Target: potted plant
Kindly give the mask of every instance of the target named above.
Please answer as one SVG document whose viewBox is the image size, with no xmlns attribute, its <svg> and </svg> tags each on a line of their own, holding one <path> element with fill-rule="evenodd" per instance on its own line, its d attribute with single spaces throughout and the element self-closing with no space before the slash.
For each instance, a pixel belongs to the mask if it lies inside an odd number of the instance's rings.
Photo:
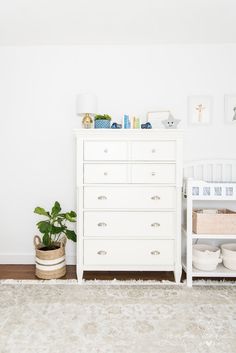
<svg viewBox="0 0 236 353">
<path fill-rule="evenodd" d="M 111 116 L 110 116 L 106 114 L 102 115 L 95 115 L 94 120 L 95 124 L 95 128 L 110 128 Z"/>
<path fill-rule="evenodd" d="M 37 225 L 39 231 L 42 235 L 41 237 L 37 235 L 34 238 L 34 242 L 36 253 L 36 277 L 43 279 L 54 279 L 62 277 L 66 274 L 65 249 L 66 241 L 68 238 L 76 243 L 76 233 L 72 230 L 68 229 L 67 224 L 69 222 L 76 222 L 76 213 L 73 211 L 62 213 L 60 204 L 56 200 L 50 212 L 40 207 L 35 207 L 34 213 L 35 213 L 46 218 L 38 222 Z"/>
</svg>

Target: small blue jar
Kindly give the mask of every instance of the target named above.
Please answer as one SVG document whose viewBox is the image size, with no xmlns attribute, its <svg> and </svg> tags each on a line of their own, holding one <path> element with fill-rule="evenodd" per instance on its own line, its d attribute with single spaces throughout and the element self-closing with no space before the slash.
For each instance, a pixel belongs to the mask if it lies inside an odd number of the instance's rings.
<svg viewBox="0 0 236 353">
<path fill-rule="evenodd" d="M 100 119 L 99 120 L 95 120 L 95 124 L 94 127 L 97 128 L 110 128 L 110 120 Z"/>
</svg>

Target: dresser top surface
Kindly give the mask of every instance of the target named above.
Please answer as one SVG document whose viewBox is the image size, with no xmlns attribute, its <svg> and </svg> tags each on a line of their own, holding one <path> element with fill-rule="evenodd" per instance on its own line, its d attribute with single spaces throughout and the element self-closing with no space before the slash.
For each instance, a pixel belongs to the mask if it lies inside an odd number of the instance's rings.
<svg viewBox="0 0 236 353">
<path fill-rule="evenodd" d="M 183 135 L 184 130 L 178 129 L 85 129 L 79 128 L 81 129 L 75 129 L 74 132 L 76 136 L 90 137 L 120 137 L 118 138 L 124 137 L 133 136 L 145 138 L 151 138 L 149 137 L 158 138 L 164 138 L 169 139 L 167 138 L 174 139 L 172 138 L 182 137 Z"/>
</svg>

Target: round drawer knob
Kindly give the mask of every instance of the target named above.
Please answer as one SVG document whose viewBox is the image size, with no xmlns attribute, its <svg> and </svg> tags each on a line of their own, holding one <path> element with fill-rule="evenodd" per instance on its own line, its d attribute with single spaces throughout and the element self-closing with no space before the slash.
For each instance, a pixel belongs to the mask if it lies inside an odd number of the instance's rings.
<svg viewBox="0 0 236 353">
<path fill-rule="evenodd" d="M 98 196 L 98 200 L 107 200 L 107 197 L 102 195 L 100 196 Z"/>
<path fill-rule="evenodd" d="M 151 151 L 152 153 L 156 153 L 156 149 L 152 149 Z"/>
<path fill-rule="evenodd" d="M 160 223 L 156 222 L 154 223 L 152 223 L 151 226 L 154 227 L 160 227 Z"/>
<path fill-rule="evenodd" d="M 160 197 L 157 195 L 153 196 L 150 198 L 153 200 L 160 200 Z"/>
<path fill-rule="evenodd" d="M 100 222 L 96 225 L 98 225 L 98 227 L 105 227 L 108 225 L 104 222 Z"/>
<path fill-rule="evenodd" d="M 107 252 L 105 250 L 101 250 L 96 253 L 99 255 L 104 255 L 102 256 L 107 255 Z"/>
<path fill-rule="evenodd" d="M 106 172 L 104 172 L 104 176 L 107 176 L 109 174 Z"/>
<path fill-rule="evenodd" d="M 152 172 L 151 175 L 154 176 L 156 175 L 156 172 Z"/>
<path fill-rule="evenodd" d="M 104 149 L 104 153 L 107 153 L 108 151 L 108 149 Z"/>
<path fill-rule="evenodd" d="M 153 250 L 152 252 L 151 250 L 151 255 L 156 255 L 154 256 L 160 255 L 160 252 L 157 250 Z"/>
</svg>

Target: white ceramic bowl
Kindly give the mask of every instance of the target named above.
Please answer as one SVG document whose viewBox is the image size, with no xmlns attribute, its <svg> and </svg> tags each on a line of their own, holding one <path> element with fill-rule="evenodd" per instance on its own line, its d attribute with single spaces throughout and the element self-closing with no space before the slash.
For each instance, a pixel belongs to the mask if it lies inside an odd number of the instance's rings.
<svg viewBox="0 0 236 353">
<path fill-rule="evenodd" d="M 223 261 L 223 265 L 227 268 L 231 270 L 236 270 L 236 243 L 221 244 L 222 255 Z"/>
<path fill-rule="evenodd" d="M 220 256 L 220 250 L 218 247 L 206 244 L 196 244 L 194 245 L 193 246 L 193 266 L 198 269 L 204 271 L 214 271 L 219 263 L 223 261 L 222 260 Z"/>
</svg>

